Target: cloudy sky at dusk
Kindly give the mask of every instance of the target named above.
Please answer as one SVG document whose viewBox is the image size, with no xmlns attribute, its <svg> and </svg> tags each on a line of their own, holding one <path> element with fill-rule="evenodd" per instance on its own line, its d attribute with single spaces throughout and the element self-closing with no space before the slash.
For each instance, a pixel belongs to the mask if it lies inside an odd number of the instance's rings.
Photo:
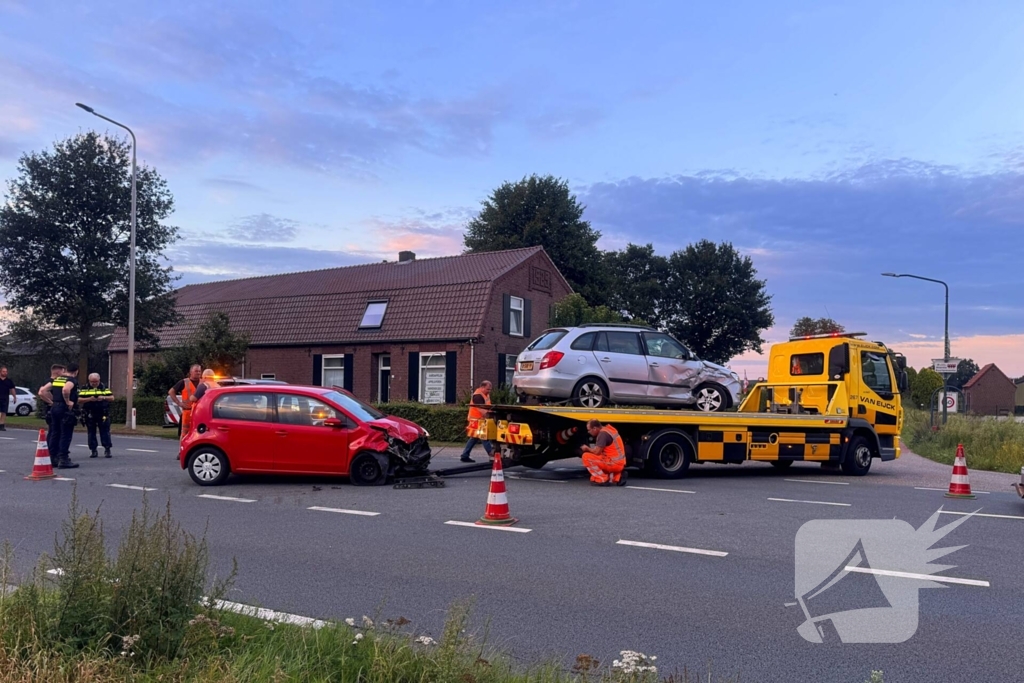
<svg viewBox="0 0 1024 683">
<path fill-rule="evenodd" d="M 650 242 L 665 254 L 700 238 L 731 241 L 751 256 L 774 297 L 777 341 L 800 315 L 829 316 L 904 350 L 916 366 L 941 355 L 942 287 L 933 284 L 879 277 L 882 271 L 910 272 L 950 281 L 953 354 L 999 363 L 1009 374 L 1024 375 L 1024 117 L 1024 2 L 833 3 L 818 1 L 706 3 L 660 2 L 343 2 L 323 0 L 137 3 L 0 0 L 0 178 L 12 177 L 19 154 L 104 123 L 73 107 L 78 100 L 135 127 L 141 159 L 167 177 L 178 207 L 172 219 L 185 237 L 168 256 L 184 282 L 394 259 L 398 249 L 413 249 L 420 257 L 458 253 L 465 223 L 493 187 L 534 172 L 568 178 L 607 248 Z M 739 359 L 733 366 L 757 374 L 758 361 Z"/>
</svg>

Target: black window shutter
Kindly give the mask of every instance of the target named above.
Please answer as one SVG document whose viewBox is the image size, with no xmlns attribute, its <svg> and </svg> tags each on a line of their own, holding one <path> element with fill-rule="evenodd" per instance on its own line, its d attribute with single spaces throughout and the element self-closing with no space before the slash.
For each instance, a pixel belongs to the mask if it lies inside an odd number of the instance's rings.
<svg viewBox="0 0 1024 683">
<path fill-rule="evenodd" d="M 498 354 L 498 367 L 497 380 L 496 384 L 503 387 L 506 383 L 506 354 Z"/>
<path fill-rule="evenodd" d="M 524 318 L 523 327 L 524 337 L 529 340 L 531 336 L 531 326 L 532 308 L 530 299 L 524 299 L 523 320 Z"/>
<path fill-rule="evenodd" d="M 322 386 L 322 354 L 313 354 L 313 369 L 312 386 Z"/>
<path fill-rule="evenodd" d="M 420 371 L 419 365 L 420 361 L 418 352 L 409 352 L 408 357 L 408 400 L 414 402 L 419 400 L 419 385 L 418 383 Z"/>
<path fill-rule="evenodd" d="M 343 386 L 347 391 L 352 392 L 353 390 L 353 368 L 354 354 L 345 354 L 344 359 L 344 369 Z"/>
<path fill-rule="evenodd" d="M 451 404 L 456 403 L 457 399 L 457 352 L 453 351 L 446 352 L 445 402 Z"/>
<path fill-rule="evenodd" d="M 510 334 L 510 294 L 503 294 L 502 315 L 502 334 L 506 335 Z"/>
</svg>

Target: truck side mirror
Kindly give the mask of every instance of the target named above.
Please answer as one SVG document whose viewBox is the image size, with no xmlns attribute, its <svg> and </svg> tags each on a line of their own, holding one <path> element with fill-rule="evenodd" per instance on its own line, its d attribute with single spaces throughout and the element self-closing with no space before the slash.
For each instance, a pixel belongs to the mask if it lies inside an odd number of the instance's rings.
<svg viewBox="0 0 1024 683">
<path fill-rule="evenodd" d="M 840 380 L 850 371 L 849 345 L 844 343 L 831 348 L 829 352 L 828 378 L 831 380 Z"/>
<path fill-rule="evenodd" d="M 907 391 L 909 387 L 908 375 L 905 370 L 900 369 L 897 373 L 897 385 L 900 393 L 903 393 Z"/>
</svg>

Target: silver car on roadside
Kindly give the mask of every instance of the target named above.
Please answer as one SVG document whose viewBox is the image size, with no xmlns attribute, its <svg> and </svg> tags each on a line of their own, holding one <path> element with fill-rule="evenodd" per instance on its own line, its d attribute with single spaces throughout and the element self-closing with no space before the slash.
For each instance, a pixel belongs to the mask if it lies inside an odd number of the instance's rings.
<svg viewBox="0 0 1024 683">
<path fill-rule="evenodd" d="M 521 401 L 562 402 L 581 407 L 597 408 L 610 404 L 636 404 L 663 407 L 692 407 L 707 412 L 723 411 L 740 403 L 741 383 L 737 374 L 720 365 L 701 360 L 683 344 L 671 336 L 652 328 L 632 325 L 590 324 L 578 326 L 547 329 L 518 356 L 512 385 Z"/>
</svg>

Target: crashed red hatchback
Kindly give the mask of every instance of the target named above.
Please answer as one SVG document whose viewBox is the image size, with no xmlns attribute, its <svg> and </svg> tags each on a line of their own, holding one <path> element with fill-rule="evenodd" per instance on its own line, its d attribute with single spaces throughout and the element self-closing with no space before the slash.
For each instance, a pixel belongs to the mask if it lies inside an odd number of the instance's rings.
<svg viewBox="0 0 1024 683">
<path fill-rule="evenodd" d="M 355 485 L 383 485 L 389 477 L 424 474 L 431 458 L 427 431 L 412 422 L 382 413 L 343 390 L 323 387 L 249 385 L 218 388 L 208 390 L 193 410 L 191 431 L 180 441 L 180 463 L 197 485 L 209 486 L 222 484 L 230 474 L 291 474 L 348 476 Z"/>
</svg>

